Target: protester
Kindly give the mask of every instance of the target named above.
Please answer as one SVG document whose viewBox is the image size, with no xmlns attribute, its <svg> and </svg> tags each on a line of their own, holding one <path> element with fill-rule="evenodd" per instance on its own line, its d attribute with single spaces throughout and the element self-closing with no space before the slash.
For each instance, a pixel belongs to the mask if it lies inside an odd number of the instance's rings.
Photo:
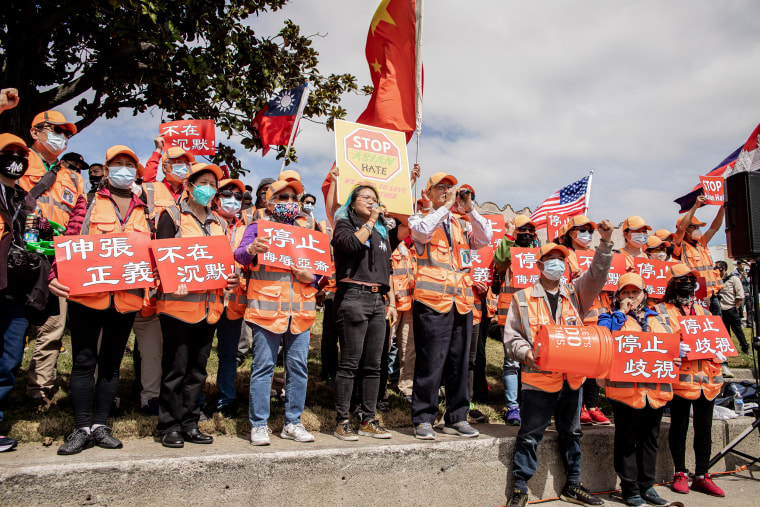
<svg viewBox="0 0 760 507">
<path fill-rule="evenodd" d="M 120 365 L 136 314 L 142 307 L 145 289 L 132 289 L 80 295 L 69 295 L 70 288 L 59 283 L 55 266 L 49 286 L 51 293 L 68 299 L 68 319 L 71 335 L 73 358 L 69 395 L 72 401 L 75 429 L 57 451 L 59 455 L 76 454 L 95 445 L 108 449 L 122 448 L 122 442 L 112 435 L 112 429 L 106 425 L 118 387 Z M 141 232 L 150 233 L 145 204 L 132 191 L 132 185 L 143 168 L 134 152 L 125 146 L 118 145 L 107 149 L 104 164 L 106 184 L 98 191 L 81 224 L 71 222 L 66 231 L 67 235 L 103 234 Z"/>
<path fill-rule="evenodd" d="M 16 184 L 28 167 L 29 150 L 21 138 L 4 132 L 0 137 L 0 303 L 0 377 L 0 422 L 8 405 L 7 400 L 15 384 L 17 370 L 23 358 L 25 332 L 29 324 L 26 311 L 26 304 L 36 281 L 35 275 L 47 278 L 46 273 L 40 274 L 40 270 L 50 268 L 46 260 L 25 251 L 23 239 L 26 217 L 34 212 L 36 205 L 35 199 Z M 16 448 L 16 439 L 0 435 L 0 453 Z M 0 94 L 0 106 L 7 103 L 9 93 L 14 96 L 12 91 L 4 89 Z M 40 266 L 43 260 L 46 267 Z"/>
<path fill-rule="evenodd" d="M 189 292 L 186 285 L 182 282 L 175 293 L 166 293 L 159 287 L 157 306 L 163 339 L 162 360 L 162 381 L 159 396 L 158 430 L 162 436 L 161 440 L 164 447 L 181 448 L 187 442 L 202 444 L 213 443 L 213 437 L 203 434 L 198 428 L 201 410 L 200 401 L 207 374 L 206 367 L 217 323 L 223 310 L 223 291 L 219 289 L 205 291 Z M 191 167 L 184 186 L 183 197 L 177 206 L 167 208 L 159 217 L 157 239 L 192 237 L 226 236 L 226 227 L 221 218 L 212 212 L 209 206 L 217 191 L 218 182 L 223 174 L 220 168 L 213 164 L 199 163 Z M 227 290 L 234 290 L 239 283 L 239 277 L 234 273 L 228 276 Z"/>
<path fill-rule="evenodd" d="M 76 125 L 67 121 L 62 113 L 55 111 L 46 111 L 36 115 L 33 120 L 30 134 L 33 142 L 29 156 L 29 167 L 17 183 L 26 191 L 38 195 L 36 216 L 53 222 L 65 228 L 72 217 L 82 218 L 88 206 L 84 195 L 84 182 L 79 174 L 64 167 L 58 162 L 58 156 L 65 151 L 69 139 L 78 132 Z M 58 309 L 52 300 L 51 315 L 38 330 L 34 350 L 28 372 L 27 395 L 38 401 L 43 408 L 49 408 L 52 403 L 53 389 L 55 385 L 57 359 L 62 347 L 62 338 L 66 321 L 67 307 L 66 297 L 58 297 Z"/>
<path fill-rule="evenodd" d="M 417 253 L 417 274 L 414 297 L 413 315 L 416 355 L 412 402 L 412 417 L 415 428 L 415 436 L 420 439 L 436 439 L 432 425 L 438 413 L 438 391 L 443 379 L 446 393 L 446 404 L 444 433 L 476 438 L 479 434 L 466 420 L 469 403 L 467 387 L 467 377 L 473 306 L 472 279 L 468 276 L 471 265 L 470 251 L 479 249 L 488 245 L 493 237 L 490 225 L 474 208 L 470 193 L 460 195 L 456 177 L 439 171 L 431 176 L 426 186 L 434 209 L 423 217 L 416 215 L 409 217 L 408 224 Z M 455 206 L 470 220 L 455 219 L 450 210 Z"/>
<path fill-rule="evenodd" d="M 259 233 L 259 227 L 269 221 L 313 229 L 313 219 L 300 212 L 298 197 L 304 190 L 300 182 L 279 180 L 271 183 L 265 197 L 266 208 L 260 208 L 261 216 L 248 225 L 243 238 L 235 253 L 235 260 L 248 271 L 246 322 L 250 324 L 253 331 L 249 413 L 252 445 L 269 445 L 270 389 L 279 348 L 282 342 L 286 370 L 285 403 L 285 423 L 280 438 L 304 442 L 314 442 L 314 436 L 305 429 L 301 421 L 305 400 L 308 377 L 307 362 L 311 327 L 316 319 L 315 278 L 308 270 L 294 265 L 288 270 L 265 265 L 258 263 L 258 255 L 269 251 L 269 237 Z"/>
<path fill-rule="evenodd" d="M 335 296 L 336 316 L 341 354 L 335 384 L 336 427 L 333 435 L 342 440 L 356 441 L 358 437 L 351 424 L 349 412 L 355 377 L 359 376 L 362 420 L 358 431 L 359 435 L 385 439 L 392 437 L 375 419 L 377 397 L 380 389 L 380 367 L 386 332 L 386 315 L 392 326 L 398 318 L 396 308 L 394 292 L 389 290 L 391 285 L 391 247 L 384 217 L 385 207 L 379 203 L 379 196 L 374 186 L 358 185 L 351 193 L 346 203 L 335 213 L 335 229 L 332 243 L 335 255 L 336 279 L 339 285 Z M 389 305 L 386 310 L 384 294 L 388 294 Z"/>
<path fill-rule="evenodd" d="M 652 235 L 648 237 L 644 250 L 645 254 L 651 259 L 654 259 L 662 261 L 666 261 L 670 260 L 670 255 L 669 251 L 671 247 L 671 243 L 662 239 L 656 235 Z"/>
<path fill-rule="evenodd" d="M 523 392 L 523 401 L 521 409 L 522 423 L 517 438 L 513 463 L 514 488 L 509 505 L 525 507 L 528 499 L 527 481 L 537 472 L 536 450 L 554 414 L 567 480 L 559 498 L 583 505 L 603 505 L 604 502 L 592 496 L 581 484 L 580 414 L 581 406 L 580 388 L 584 381 L 584 377 L 540 370 L 533 349 L 533 340 L 539 325 L 559 323 L 570 326 L 581 325 L 583 318 L 605 284 L 612 259 L 612 224 L 605 220 L 598 225 L 601 240 L 589 269 L 569 284 L 561 283 L 569 252 L 564 246 L 548 243 L 540 248 L 538 256 L 539 280 L 532 286 L 515 293 L 505 327 L 503 340 L 510 359 L 521 361 Z"/>
<path fill-rule="evenodd" d="M 87 205 L 89 207 L 100 185 L 100 183 L 104 176 L 103 164 L 98 163 L 94 163 L 89 166 L 88 171 L 88 178 L 90 185 L 90 189 L 86 195 Z"/>
<path fill-rule="evenodd" d="M 407 402 L 411 403 L 413 386 L 414 368 L 416 358 L 413 329 L 413 309 L 416 263 L 411 236 L 407 236 L 392 253 L 391 258 L 392 277 L 394 297 L 396 303 L 397 317 L 391 329 L 391 337 L 395 340 L 398 351 L 399 374 L 398 385 L 398 390 Z"/>
<path fill-rule="evenodd" d="M 746 354 L 749 352 L 749 347 L 741 322 L 740 310 L 743 306 L 745 295 L 739 273 L 735 271 L 730 273 L 728 271 L 728 264 L 724 261 L 716 261 L 715 265 L 723 281 L 723 285 L 719 292 L 721 312 L 721 317 L 725 326 L 729 333 L 733 332 L 740 345 L 742 352 Z"/>
<path fill-rule="evenodd" d="M 334 267 L 334 249 L 332 245 L 333 229 L 329 220 L 322 220 L 317 225 L 318 230 L 328 236 L 330 240 L 331 261 L 333 270 L 329 277 L 322 277 L 315 299 L 318 307 L 322 306 L 324 310 L 323 317 L 321 342 L 320 346 L 321 366 L 320 376 L 321 380 L 329 385 L 333 385 L 337 374 L 339 353 L 338 346 L 339 339 L 337 329 L 334 299 L 337 288 Z"/>
<path fill-rule="evenodd" d="M 235 418 L 237 414 L 235 382 L 237 378 L 237 359 L 243 319 L 246 308 L 246 298 L 247 286 L 242 282 L 233 290 L 227 290 L 224 294 L 224 309 L 217 325 L 217 351 L 218 357 L 217 386 L 220 393 L 215 409 L 224 417 Z M 230 246 L 233 251 L 238 247 L 242 240 L 246 226 L 237 217 L 242 207 L 242 201 L 245 188 L 239 179 L 224 179 L 219 182 L 219 188 L 214 201 L 215 211 L 226 221 L 226 232 Z M 241 275 L 242 266 L 238 264 L 236 268 L 237 275 Z"/>
<path fill-rule="evenodd" d="M 755 312 L 753 306 L 752 287 L 750 275 L 751 271 L 750 263 L 746 260 L 740 259 L 737 263 L 737 267 L 736 271 L 739 275 L 745 296 L 744 303 L 744 314 L 743 318 L 745 326 L 751 329 L 754 334 L 754 320 Z"/>
<path fill-rule="evenodd" d="M 625 256 L 628 271 L 633 271 L 635 264 L 635 258 L 646 258 L 647 256 L 643 250 L 646 246 L 651 227 L 639 216 L 630 216 L 624 222 L 622 226 L 625 243 L 624 247 L 619 251 Z"/>
<path fill-rule="evenodd" d="M 301 208 L 304 214 L 308 215 L 313 216 L 313 212 L 315 208 L 316 198 L 312 194 L 304 193 L 300 199 Z"/>
<path fill-rule="evenodd" d="M 714 402 L 722 387 L 721 363 L 725 362 L 725 358 L 719 351 L 714 359 L 688 360 L 684 358 L 690 350 L 689 346 L 682 342 L 681 349 L 682 362 L 678 374 L 678 381 L 673 383 L 674 396 L 670 403 L 671 421 L 669 437 L 669 445 L 675 468 L 673 491 L 685 494 L 689 492 L 689 471 L 686 467 L 685 459 L 687 434 L 691 417 L 693 421 L 694 435 L 693 443 L 695 459 L 695 469 L 690 489 L 716 496 L 724 497 L 724 492 L 713 483 L 711 474 L 707 474 L 711 450 L 711 433 Z M 667 285 L 663 303 L 656 304 L 655 310 L 663 316 L 667 316 L 666 323 L 676 333 L 680 332 L 679 317 L 693 315 L 710 315 L 703 308 L 694 302 L 697 279 L 704 271 L 679 263 L 670 267 L 666 273 Z"/>
<path fill-rule="evenodd" d="M 68 152 L 61 157 L 61 162 L 62 166 L 70 170 L 75 172 L 80 173 L 84 170 L 88 170 L 89 166 L 84 160 L 84 158 L 80 154 L 72 152 Z"/>
<path fill-rule="evenodd" d="M 661 498 L 654 488 L 659 434 L 661 421 L 666 403 L 673 398 L 672 386 L 668 383 L 655 384 L 606 381 L 600 380 L 606 387 L 606 394 L 615 415 L 614 460 L 615 471 L 620 478 L 623 499 L 628 506 L 659 505 L 668 505 L 668 501 Z M 619 278 L 614 312 L 601 314 L 597 324 L 613 331 L 664 333 L 672 332 L 661 315 L 647 307 L 647 294 L 642 277 L 635 273 L 626 273 Z M 677 358 L 673 361 L 679 366 L 681 360 Z"/>
</svg>

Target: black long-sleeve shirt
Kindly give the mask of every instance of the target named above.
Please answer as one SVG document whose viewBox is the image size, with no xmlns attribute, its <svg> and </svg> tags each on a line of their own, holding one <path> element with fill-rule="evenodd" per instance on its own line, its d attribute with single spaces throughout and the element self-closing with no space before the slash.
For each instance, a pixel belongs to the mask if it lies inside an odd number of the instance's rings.
<svg viewBox="0 0 760 507">
<path fill-rule="evenodd" d="M 336 278 L 339 281 L 347 277 L 353 280 L 382 285 L 385 290 L 390 290 L 389 282 L 391 267 L 392 240 L 396 235 L 389 231 L 389 239 L 385 239 L 373 228 L 368 243 L 363 243 L 356 237 L 355 232 L 361 227 L 362 223 L 358 218 L 351 216 L 347 219 L 341 219 L 336 222 L 332 242 L 335 260 Z"/>
</svg>

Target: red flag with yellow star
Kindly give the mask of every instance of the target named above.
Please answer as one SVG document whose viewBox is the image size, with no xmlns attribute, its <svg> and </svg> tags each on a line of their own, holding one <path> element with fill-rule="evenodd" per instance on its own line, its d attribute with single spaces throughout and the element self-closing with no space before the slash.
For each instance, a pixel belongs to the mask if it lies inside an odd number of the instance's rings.
<svg viewBox="0 0 760 507">
<path fill-rule="evenodd" d="M 415 0 L 382 0 L 372 20 L 368 33 L 365 52 L 370 69 L 374 90 L 368 106 L 358 119 L 358 123 L 405 132 L 409 141 L 416 127 L 415 104 L 415 60 L 416 26 Z"/>
</svg>

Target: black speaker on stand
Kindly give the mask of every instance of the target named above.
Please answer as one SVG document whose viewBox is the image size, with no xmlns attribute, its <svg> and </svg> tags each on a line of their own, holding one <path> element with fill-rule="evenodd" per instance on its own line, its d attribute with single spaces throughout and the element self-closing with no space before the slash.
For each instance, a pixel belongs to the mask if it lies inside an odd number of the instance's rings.
<svg viewBox="0 0 760 507">
<path fill-rule="evenodd" d="M 725 205 L 726 211 L 725 230 L 729 257 L 736 259 L 753 259 L 760 258 L 760 172 L 740 172 L 725 178 Z"/>
</svg>

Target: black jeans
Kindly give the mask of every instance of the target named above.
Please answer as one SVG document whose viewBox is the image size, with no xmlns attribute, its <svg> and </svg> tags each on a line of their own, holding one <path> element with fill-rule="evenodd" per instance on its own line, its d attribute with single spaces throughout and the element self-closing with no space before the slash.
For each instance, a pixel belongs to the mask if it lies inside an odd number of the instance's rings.
<svg viewBox="0 0 760 507">
<path fill-rule="evenodd" d="M 490 320 L 484 315 L 481 322 L 472 326 L 472 331 L 469 355 L 468 392 L 470 400 L 484 403 L 488 402 L 488 396 L 489 390 L 485 370 L 486 363 L 485 344 L 487 338 L 488 326 Z M 485 302 L 482 308 L 486 308 Z"/>
<path fill-rule="evenodd" d="M 365 422 L 374 419 L 380 380 L 380 368 L 386 328 L 384 299 L 382 294 L 365 291 L 355 284 L 340 284 L 335 299 L 338 334 L 340 341 L 340 359 L 335 382 L 335 396 L 336 418 L 338 422 L 348 420 L 350 415 L 350 406 L 355 377 L 360 377 L 361 411 Z"/>
<path fill-rule="evenodd" d="M 92 415 L 92 424 L 106 425 L 112 404 L 118 390 L 120 365 L 131 329 L 137 312 L 121 313 L 114 309 L 97 310 L 69 300 L 68 309 L 68 318 L 72 345 L 73 363 L 70 381 L 70 394 L 74 415 L 75 428 L 89 427 L 94 397 L 95 406 Z M 102 330 L 100 350 L 97 346 Z M 97 383 L 95 379 L 96 366 L 98 371 Z"/>
<path fill-rule="evenodd" d="M 335 379 L 338 367 L 338 359 L 339 355 L 338 346 L 339 341 L 337 331 L 335 307 L 336 308 L 334 299 L 326 299 L 324 302 L 323 325 L 321 344 L 321 380 L 325 381 L 331 379 Z"/>
<path fill-rule="evenodd" d="M 599 398 L 600 388 L 595 379 L 589 379 L 584 382 L 583 387 L 583 405 L 588 409 L 595 408 L 599 406 Z"/>
<path fill-rule="evenodd" d="M 615 419 L 614 454 L 614 468 L 620 478 L 623 497 L 628 498 L 637 494 L 641 494 L 654 485 L 658 447 L 658 440 L 664 407 L 654 409 L 648 404 L 639 410 L 615 400 L 610 400 Z"/>
<path fill-rule="evenodd" d="M 685 463 L 686 440 L 690 417 L 690 409 L 693 405 L 694 440 L 693 445 L 695 456 L 695 475 L 702 475 L 707 473 L 711 450 L 711 431 L 714 400 L 707 400 L 703 393 L 695 400 L 691 400 L 675 395 L 670 403 L 671 411 L 671 424 L 669 436 L 669 445 L 676 472 L 688 473 Z"/>
<path fill-rule="evenodd" d="M 446 392 L 446 404 L 445 423 L 450 424 L 465 421 L 469 407 L 468 384 L 468 369 L 470 342 L 472 331 L 472 312 L 462 315 L 458 313 L 455 306 L 447 313 L 440 313 L 421 303 L 414 301 L 413 312 L 413 324 L 416 355 L 412 400 L 412 416 L 414 424 L 428 423 L 433 424 L 438 413 L 438 391 L 443 379 Z"/>
<path fill-rule="evenodd" d="M 162 313 L 159 317 L 163 337 L 162 366 L 162 377 L 159 395 L 159 415 L 157 428 L 161 434 L 177 431 L 189 431 L 196 428 L 200 417 L 200 401 L 207 375 L 206 366 L 211 351 L 213 338 L 216 327 L 205 320 L 198 323 L 190 324 Z"/>
<path fill-rule="evenodd" d="M 742 349 L 748 348 L 748 344 L 744 333 L 739 312 L 737 308 L 730 308 L 732 309 L 722 310 L 722 320 L 730 334 L 732 330 L 739 342 Z"/>
</svg>

